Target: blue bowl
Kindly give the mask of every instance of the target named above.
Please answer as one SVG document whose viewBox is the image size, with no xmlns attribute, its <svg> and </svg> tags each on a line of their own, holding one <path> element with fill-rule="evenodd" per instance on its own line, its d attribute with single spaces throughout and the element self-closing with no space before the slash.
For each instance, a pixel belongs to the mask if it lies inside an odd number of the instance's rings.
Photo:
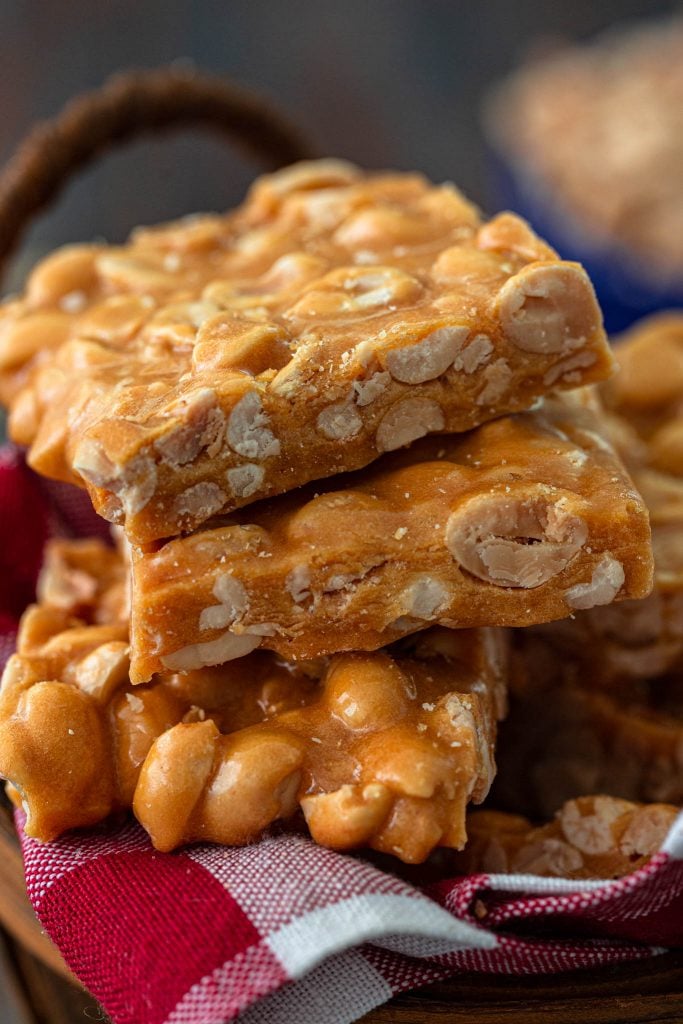
<svg viewBox="0 0 683 1024">
<path fill-rule="evenodd" d="M 683 281 L 660 285 L 646 268 L 640 268 L 633 254 L 617 244 L 590 237 L 577 226 L 568 212 L 551 193 L 547 185 L 531 172 L 508 157 L 489 138 L 489 149 L 492 178 L 492 209 L 509 208 L 530 222 L 536 232 L 558 251 L 563 258 L 575 260 L 584 265 L 594 285 L 603 313 L 608 334 L 619 333 L 644 316 L 667 309 L 683 307 Z"/>
</svg>

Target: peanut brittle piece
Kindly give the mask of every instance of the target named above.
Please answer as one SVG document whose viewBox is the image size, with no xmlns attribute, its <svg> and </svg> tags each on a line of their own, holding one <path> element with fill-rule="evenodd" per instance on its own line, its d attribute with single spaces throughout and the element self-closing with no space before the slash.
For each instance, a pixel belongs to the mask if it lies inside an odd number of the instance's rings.
<svg viewBox="0 0 683 1024">
<path fill-rule="evenodd" d="M 494 794 L 495 805 L 534 816 L 551 814 L 564 800 L 597 792 L 637 801 L 664 801 L 683 805 L 683 675 L 680 671 L 648 680 L 623 677 L 608 689 L 597 686 L 587 658 L 572 656 L 569 651 L 547 646 L 539 636 L 525 637 L 520 630 L 516 635 L 515 668 L 511 682 L 512 697 L 510 713 L 499 738 L 498 759 L 500 770 Z M 578 636 L 575 651 L 583 640 Z"/>
<path fill-rule="evenodd" d="M 252 841 L 272 822 L 302 813 L 314 840 L 338 850 L 367 845 L 412 863 L 422 861 L 435 846 L 461 847 L 465 841 L 465 812 L 468 801 L 483 801 L 493 778 L 496 723 L 505 711 L 505 637 L 500 630 L 433 630 L 381 652 L 348 654 L 296 665 L 263 650 L 216 669 L 156 676 L 148 686 L 131 686 L 127 629 L 105 606 L 90 624 L 73 617 L 66 609 L 43 604 L 29 609 L 22 620 L 16 653 L 7 664 L 0 691 L 0 774 L 10 781 L 9 793 L 27 811 L 27 834 L 48 841 L 70 828 L 92 825 L 118 810 L 133 809 L 157 848 L 165 850 L 196 840 L 238 845 Z"/>
<path fill-rule="evenodd" d="M 542 671 L 551 679 L 557 676 L 557 661 L 561 659 L 565 678 L 590 680 L 590 685 L 615 686 L 618 690 L 628 679 L 650 679 L 668 672 L 683 670 L 683 480 L 637 464 L 631 470 L 634 483 L 644 499 L 650 515 L 655 569 L 653 592 L 647 597 L 581 611 L 570 619 L 535 626 L 519 641 L 528 647 L 537 637 L 547 648 L 547 656 L 535 663 L 534 672 Z"/>
<path fill-rule="evenodd" d="M 515 215 L 503 214 L 484 224 L 476 210 L 450 185 L 436 187 L 414 174 L 364 174 L 348 163 L 328 160 L 290 168 L 256 181 L 244 205 L 226 216 L 205 216 L 135 233 L 128 245 L 73 247 L 58 252 L 35 268 L 23 297 L 4 304 L 0 321 L 0 397 L 11 406 L 10 431 L 16 441 L 30 446 L 30 463 L 41 474 L 87 486 L 98 513 L 123 527 L 137 545 L 191 531 L 212 516 L 323 477 L 357 468 L 428 433 L 463 431 L 503 413 L 530 407 L 541 394 L 607 378 L 613 368 L 592 286 L 580 265 L 562 261 Z"/>
<path fill-rule="evenodd" d="M 602 390 L 609 410 L 601 412 L 601 426 L 625 463 L 647 507 L 651 524 L 655 568 L 653 593 L 645 598 L 584 611 L 569 620 L 534 627 L 521 641 L 528 647 L 536 635 L 547 648 L 547 657 L 537 657 L 533 670 L 545 672 L 550 680 L 557 675 L 556 659 L 562 659 L 564 678 L 589 679 L 591 684 L 621 686 L 627 679 L 647 679 L 683 669 L 683 483 L 670 449 L 666 458 L 661 440 L 683 417 L 683 315 L 667 314 L 652 318 L 633 330 L 616 348 L 620 371 Z"/>
<path fill-rule="evenodd" d="M 241 656 L 260 646 L 298 660 L 344 650 L 373 650 L 435 622 L 453 628 L 489 625 L 525 625 L 570 615 L 580 609 L 647 594 L 651 588 L 652 560 L 647 512 L 614 452 L 598 434 L 589 395 L 550 399 L 538 410 L 491 422 L 465 435 L 426 439 L 404 452 L 393 453 L 370 468 L 313 492 L 311 487 L 238 512 L 225 524 L 168 542 L 157 551 L 133 554 L 132 679 L 140 683 L 159 670 L 187 670 Z"/>
<path fill-rule="evenodd" d="M 38 603 L 61 610 L 90 623 L 128 622 L 130 615 L 130 573 L 119 552 L 95 539 L 71 540 L 53 539 L 47 543 L 43 557 L 43 564 L 37 586 Z"/>
<path fill-rule="evenodd" d="M 495 799 L 504 806 L 534 815 L 551 813 L 563 800 L 600 791 L 633 800 L 683 802 L 683 481 L 651 467 L 646 456 L 621 444 L 621 450 L 631 461 L 634 480 L 650 511 L 655 566 L 654 593 L 643 599 L 580 611 L 570 620 L 539 625 L 514 633 L 513 707 L 500 741 L 501 774 Z M 617 430 L 623 442 L 631 425 L 624 420 Z"/>
<path fill-rule="evenodd" d="M 465 810 L 469 801 L 482 802 L 494 775 L 495 722 L 504 711 L 501 634 L 494 631 L 448 631 L 435 629 L 389 651 L 343 654 L 325 660 L 316 673 L 282 662 L 265 652 L 256 652 L 244 660 L 247 674 L 250 659 L 261 658 L 280 670 L 285 700 L 302 706 L 267 714 L 268 690 L 257 696 L 257 705 L 267 709 L 260 722 L 235 733 L 212 720 L 179 725 L 156 740 L 142 767 L 133 807 L 158 849 L 167 850 L 198 839 L 238 845 L 252 840 L 274 820 L 289 817 L 300 807 L 313 840 L 339 850 L 366 845 L 411 863 L 421 863 L 438 845 L 460 849 L 465 841 Z M 292 681 L 304 671 L 306 691 L 301 695 Z M 192 675 L 177 677 L 180 689 L 192 684 Z"/>
<path fill-rule="evenodd" d="M 683 476 L 683 313 L 672 312 L 657 315 L 642 321 L 616 341 L 615 353 L 619 364 L 619 372 L 609 384 L 603 386 L 603 397 L 609 409 L 625 420 L 636 437 L 626 438 L 623 448 L 631 452 L 631 459 L 645 462 L 656 469 L 675 476 Z"/>
<path fill-rule="evenodd" d="M 540 625 L 514 633 L 513 707 L 500 740 L 500 761 L 504 765 L 495 796 L 500 805 L 534 815 L 548 815 L 566 799 L 599 791 L 632 800 L 683 802 L 683 481 L 658 462 L 655 438 L 666 423 L 675 422 L 683 392 L 683 380 L 678 363 L 683 357 L 683 318 L 657 317 L 638 328 L 617 349 L 621 371 L 604 390 L 610 411 L 602 424 L 628 466 L 650 513 L 655 569 L 653 594 L 643 599 L 580 611 L 571 620 Z"/>
<path fill-rule="evenodd" d="M 679 811 L 668 803 L 638 804 L 604 795 L 592 795 L 565 802 L 551 822 L 535 827 L 526 817 L 490 810 L 474 811 L 467 817 L 468 841 L 464 850 L 455 856 L 455 866 L 464 874 L 476 872 L 497 873 L 520 873 L 552 877 L 613 879 L 622 877 L 642 867 L 660 848 Z"/>
</svg>

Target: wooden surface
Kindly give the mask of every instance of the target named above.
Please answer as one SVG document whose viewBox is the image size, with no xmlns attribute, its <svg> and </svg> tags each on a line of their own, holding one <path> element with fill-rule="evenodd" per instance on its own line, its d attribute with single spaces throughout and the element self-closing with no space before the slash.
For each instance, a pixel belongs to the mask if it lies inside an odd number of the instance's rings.
<svg viewBox="0 0 683 1024">
<path fill-rule="evenodd" d="M 0 937 L 0 1024 L 85 1024 L 89 1021 L 102 1022 L 108 1020 L 93 998 L 52 971 L 5 934 Z"/>
<path fill-rule="evenodd" d="M 683 950 L 634 964 L 536 978 L 494 977 L 477 974 L 459 974 L 455 979 L 397 998 L 363 1018 L 364 1024 L 551 1024 L 683 1024 Z M 0 1020 L 0 1024 L 75 1024 L 86 1021 L 106 1022 L 106 1017 L 93 999 L 72 980 L 66 965 L 40 928 L 25 894 L 20 852 L 9 814 L 0 806 Z"/>
<path fill-rule="evenodd" d="M 16 943 L 63 977 L 71 979 L 71 975 L 60 955 L 40 927 L 26 894 L 23 881 L 23 867 L 20 849 L 10 814 L 4 804 L 0 804 L 0 924 L 13 938 Z"/>
<path fill-rule="evenodd" d="M 677 952 L 640 963 L 536 978 L 500 977 L 466 974 L 424 990 L 399 997 L 363 1018 L 363 1024 L 662 1024 L 666 1022 L 683 1023 L 683 952 Z"/>
</svg>

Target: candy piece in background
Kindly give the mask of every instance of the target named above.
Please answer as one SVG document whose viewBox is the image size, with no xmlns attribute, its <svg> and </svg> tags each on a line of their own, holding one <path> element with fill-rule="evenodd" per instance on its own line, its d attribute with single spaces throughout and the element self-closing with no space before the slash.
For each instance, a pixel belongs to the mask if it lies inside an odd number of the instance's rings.
<svg viewBox="0 0 683 1024">
<path fill-rule="evenodd" d="M 613 29 L 587 43 L 563 49 L 522 67 L 492 91 L 485 105 L 484 123 L 491 154 L 495 208 L 508 207 L 526 218 L 565 257 L 582 261 L 594 283 L 609 333 L 620 331 L 649 313 L 683 304 L 683 18 L 674 17 Z"/>
</svg>

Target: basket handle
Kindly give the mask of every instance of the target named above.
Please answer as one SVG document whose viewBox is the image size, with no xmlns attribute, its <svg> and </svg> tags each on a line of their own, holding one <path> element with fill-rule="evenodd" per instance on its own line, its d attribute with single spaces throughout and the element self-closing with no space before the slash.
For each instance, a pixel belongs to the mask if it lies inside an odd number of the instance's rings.
<svg viewBox="0 0 683 1024">
<path fill-rule="evenodd" d="M 316 155 L 296 127 L 265 98 L 223 78 L 173 66 L 149 71 L 131 71 L 114 75 L 100 88 L 72 99 L 55 118 L 38 124 L 27 135 L 0 174 L 0 275 L 33 216 L 56 199 L 73 174 L 110 148 L 137 136 L 170 128 L 199 127 L 222 132 L 246 154 L 270 170 Z"/>
</svg>

